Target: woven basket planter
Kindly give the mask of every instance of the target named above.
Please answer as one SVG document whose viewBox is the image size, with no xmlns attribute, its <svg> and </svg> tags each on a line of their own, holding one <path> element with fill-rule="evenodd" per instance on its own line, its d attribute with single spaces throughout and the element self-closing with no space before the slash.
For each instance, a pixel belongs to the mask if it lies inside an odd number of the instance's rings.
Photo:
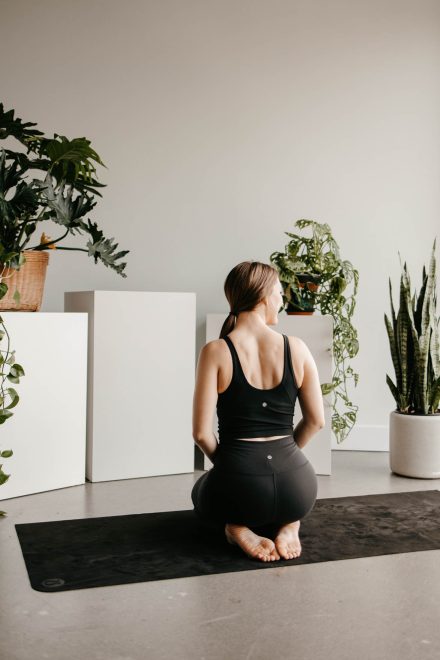
<svg viewBox="0 0 440 660">
<path fill-rule="evenodd" d="M 2 281 L 8 285 L 8 292 L 0 301 L 0 311 L 25 311 L 34 312 L 40 310 L 42 302 L 46 273 L 49 258 L 48 251 L 30 250 L 24 252 L 26 261 L 20 269 L 6 268 L 2 276 Z M 20 302 L 17 304 L 13 297 L 16 289 L 20 292 Z"/>
</svg>

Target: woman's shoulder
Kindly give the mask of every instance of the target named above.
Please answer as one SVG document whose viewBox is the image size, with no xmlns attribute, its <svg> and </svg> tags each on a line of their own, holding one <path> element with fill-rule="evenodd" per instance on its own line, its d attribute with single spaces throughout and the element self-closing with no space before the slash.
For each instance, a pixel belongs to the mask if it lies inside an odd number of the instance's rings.
<svg viewBox="0 0 440 660">
<path fill-rule="evenodd" d="M 205 352 L 212 353 L 222 351 L 227 347 L 225 337 L 214 339 L 206 342 L 202 348 Z M 307 344 L 300 337 L 292 335 L 285 335 L 290 343 L 291 349 L 297 352 L 305 354 L 308 349 Z"/>
<path fill-rule="evenodd" d="M 220 354 L 226 348 L 227 350 L 227 345 L 225 341 L 221 338 L 217 338 L 209 341 L 205 343 L 202 347 L 201 351 L 206 355 L 215 356 Z"/>
<path fill-rule="evenodd" d="M 300 337 L 291 335 L 287 335 L 287 337 L 292 348 L 296 349 L 298 351 L 303 352 L 307 351 L 308 348 L 306 342 L 302 339 Z"/>
</svg>

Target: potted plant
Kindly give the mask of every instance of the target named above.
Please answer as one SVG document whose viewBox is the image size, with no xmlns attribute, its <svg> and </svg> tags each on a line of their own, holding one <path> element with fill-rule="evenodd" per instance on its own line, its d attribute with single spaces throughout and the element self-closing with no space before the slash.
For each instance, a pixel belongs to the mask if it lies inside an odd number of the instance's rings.
<svg viewBox="0 0 440 660">
<path fill-rule="evenodd" d="M 19 400 L 19 396 L 14 387 L 6 387 L 6 380 L 14 384 L 19 383 L 21 378 L 24 374 L 23 367 L 15 361 L 15 351 L 11 350 L 9 334 L 4 324 L 3 318 L 0 315 L 0 345 L 6 348 L 0 348 L 0 425 L 2 424 L 13 415 L 12 409 L 16 406 Z M 3 464 L 0 464 L 0 487 L 9 479 L 10 475 L 3 472 Z M 0 451 L 0 458 L 10 458 L 13 454 L 12 449 L 4 449 Z M 6 515 L 4 511 L 0 511 L 0 516 Z M 3 340 L 6 336 L 6 344 L 3 344 Z"/>
<path fill-rule="evenodd" d="M 0 140 L 15 139 L 21 146 L 21 150 L 0 149 L 0 269 L 3 285 L 7 286 L 0 301 L 0 310 L 17 310 L 36 311 L 40 308 L 49 249 L 83 251 L 124 277 L 125 263 L 117 263 L 127 254 L 126 250 L 114 253 L 118 244 L 104 237 L 96 222 L 86 218 L 96 205 L 95 195 L 102 196 L 98 189 L 105 186 L 97 181 L 95 163 L 105 166 L 87 138 L 81 137 L 70 140 L 55 133 L 53 138 L 46 138 L 33 122 L 25 122 L 14 116 L 15 110 L 6 111 L 0 102 Z M 53 240 L 43 232 L 34 246 L 27 246 L 38 229 L 49 220 L 60 226 L 62 234 Z M 59 245 L 65 238 L 76 233 L 89 235 L 85 248 Z M 36 178 L 31 173 L 43 172 L 44 177 Z"/>
<path fill-rule="evenodd" d="M 270 260 L 277 269 L 284 291 L 284 297 L 287 313 L 313 313 L 317 308 L 323 314 L 330 314 L 334 320 L 332 352 L 335 367 L 331 383 L 320 384 L 323 396 L 334 391 L 332 423 L 332 429 L 339 444 L 346 438 L 355 423 L 358 406 L 353 403 L 347 393 L 347 381 L 352 377 L 356 387 L 359 376 L 346 362 L 357 355 L 359 348 L 356 330 L 350 321 L 356 305 L 355 297 L 358 289 L 359 274 L 350 261 L 341 259 L 339 248 L 328 224 L 305 219 L 295 221 L 295 226 L 301 229 L 308 227 L 312 228 L 312 237 L 306 237 L 295 233 L 285 232 L 291 239 L 285 246 L 284 252 L 273 252 L 270 256 Z M 349 283 L 354 287 L 351 295 L 346 294 Z M 340 411 L 339 404 L 345 408 L 344 412 Z"/>
<path fill-rule="evenodd" d="M 440 366 L 439 319 L 436 314 L 436 283 L 435 238 L 428 271 L 423 266 L 422 285 L 418 297 L 416 290 L 411 298 L 410 277 L 405 263 L 401 273 L 399 306 L 397 317 L 393 305 L 391 280 L 389 278 L 389 288 L 392 318 L 391 322 L 385 313 L 384 317 L 395 374 L 395 383 L 386 374 L 386 380 L 396 403 L 396 408 L 390 412 L 389 441 L 389 459 L 391 471 L 400 475 L 419 478 L 440 478 Z"/>
<path fill-rule="evenodd" d="M 49 139 L 30 122 L 23 123 L 13 110 L 6 111 L 0 102 L 0 140 L 18 141 L 19 150 L 0 148 L 0 310 L 23 311 L 39 311 L 41 304 L 49 249 L 83 251 L 124 277 L 125 262 L 120 261 L 129 251 L 114 252 L 119 245 L 104 237 L 102 232 L 88 216 L 96 204 L 94 195 L 102 196 L 98 189 L 105 186 L 95 178 L 96 172 L 95 163 L 105 166 L 88 139 L 82 137 L 69 140 L 64 136 L 56 134 Z M 19 397 L 15 389 L 5 386 L 6 379 L 16 384 L 24 373 L 23 367 L 15 362 L 15 351 L 11 350 L 10 339 L 3 320 L 0 316 L 0 341 L 7 336 L 7 348 L 0 350 L 0 425 L 12 416 L 11 408 L 17 405 Z M 43 232 L 33 247 L 28 245 L 40 227 L 49 220 L 61 227 L 61 235 L 53 240 Z M 89 235 L 85 248 L 59 245 L 65 238 L 76 233 Z M 0 466 L 0 486 L 9 479 Z M 0 450 L 0 457 L 6 458 L 12 455 L 12 450 Z M 35 173 L 44 173 L 44 178 L 35 178 Z"/>
</svg>

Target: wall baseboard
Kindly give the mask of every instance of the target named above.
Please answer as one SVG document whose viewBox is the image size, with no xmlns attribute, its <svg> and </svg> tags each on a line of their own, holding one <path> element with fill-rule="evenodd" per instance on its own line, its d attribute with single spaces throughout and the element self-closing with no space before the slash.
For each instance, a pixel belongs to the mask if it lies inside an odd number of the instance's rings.
<svg viewBox="0 0 440 660">
<path fill-rule="evenodd" d="M 338 450 L 371 451 L 389 451 L 389 427 L 386 425 L 355 425 L 344 441 L 338 444 L 332 432 L 331 450 Z"/>
</svg>

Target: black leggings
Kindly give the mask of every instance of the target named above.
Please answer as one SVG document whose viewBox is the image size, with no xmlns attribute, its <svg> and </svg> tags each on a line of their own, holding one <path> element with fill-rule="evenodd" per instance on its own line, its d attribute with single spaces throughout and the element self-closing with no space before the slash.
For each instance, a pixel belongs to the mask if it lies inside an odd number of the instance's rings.
<svg viewBox="0 0 440 660">
<path fill-rule="evenodd" d="M 316 500 L 318 484 L 316 475 L 313 467 L 296 443 L 292 434 L 278 439 L 265 441 L 233 440 L 219 444 L 214 457 L 214 466 L 197 480 L 192 489 L 191 496 L 195 511 L 202 520 L 208 523 L 233 523 L 245 525 L 249 527 L 278 526 L 301 519 L 313 508 Z"/>
</svg>

